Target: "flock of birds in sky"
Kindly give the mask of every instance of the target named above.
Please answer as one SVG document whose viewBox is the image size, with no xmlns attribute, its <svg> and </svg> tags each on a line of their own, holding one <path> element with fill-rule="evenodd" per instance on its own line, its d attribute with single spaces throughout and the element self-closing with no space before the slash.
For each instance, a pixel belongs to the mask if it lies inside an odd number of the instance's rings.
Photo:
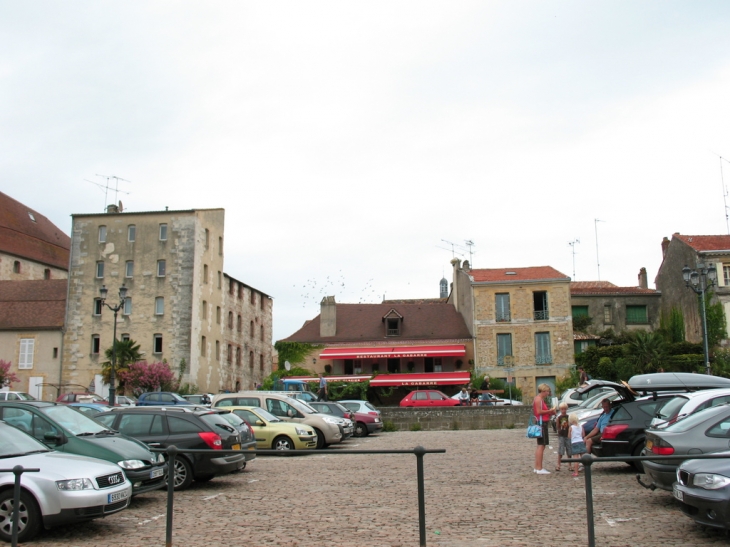
<svg viewBox="0 0 730 547">
<path fill-rule="evenodd" d="M 337 277 L 333 278 L 328 275 L 321 285 L 316 279 L 307 279 L 305 283 L 301 286 L 302 292 L 301 297 L 303 300 L 302 307 L 306 308 L 310 306 L 318 307 L 322 299 L 326 296 L 335 296 L 337 302 L 343 303 L 351 303 L 357 300 L 357 303 L 376 303 L 381 301 L 373 285 L 374 278 L 368 279 L 364 286 L 360 291 L 354 290 L 347 291 L 345 280 L 342 270 L 339 270 Z M 300 287 L 295 284 L 295 288 Z"/>
</svg>

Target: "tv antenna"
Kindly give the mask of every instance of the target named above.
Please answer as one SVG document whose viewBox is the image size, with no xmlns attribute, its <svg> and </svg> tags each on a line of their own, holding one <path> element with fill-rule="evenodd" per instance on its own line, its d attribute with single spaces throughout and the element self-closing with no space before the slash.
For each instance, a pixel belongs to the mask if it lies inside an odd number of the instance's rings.
<svg viewBox="0 0 730 547">
<path fill-rule="evenodd" d="M 576 244 L 580 244 L 580 239 L 576 238 L 572 241 L 568 242 L 568 244 L 571 248 L 572 255 L 573 271 L 573 281 L 577 280 L 576 279 L 575 266 L 575 259 L 576 251 L 575 246 Z"/>
<path fill-rule="evenodd" d="M 121 205 L 121 203 L 118 199 L 118 194 L 121 193 L 127 195 L 131 192 L 126 192 L 118 189 L 118 185 L 119 181 L 130 183 L 132 182 L 120 177 L 112 175 L 110 176 L 97 174 L 95 176 L 105 178 L 105 184 L 101 184 L 87 179 L 83 179 L 95 185 L 105 192 L 104 211 L 105 211 L 108 204 L 108 194 L 110 190 L 114 190 L 115 196 L 114 203 Z M 111 178 L 116 182 L 113 188 L 110 185 Z"/>
<path fill-rule="evenodd" d="M 605 221 L 598 219 L 594 219 L 595 232 L 596 246 L 597 268 L 597 273 L 598 281 L 600 281 L 600 268 L 599 253 L 598 240 L 597 223 L 600 222 L 605 222 Z"/>
<path fill-rule="evenodd" d="M 456 257 L 455 256 L 455 255 L 464 256 L 464 253 L 460 252 L 456 252 L 455 248 L 458 247 L 462 248 L 461 247 L 461 246 L 452 242 L 445 240 L 442 239 L 441 241 L 446 243 L 451 246 L 452 258 Z M 450 250 L 443 247 L 436 246 L 439 248 L 446 250 Z"/>
<path fill-rule="evenodd" d="M 728 191 L 727 187 L 724 182 L 723 165 L 723 161 L 730 163 L 730 161 L 720 155 L 716 153 L 711 151 L 715 155 L 719 157 L 720 163 L 720 169 L 721 181 L 723 196 L 725 216 L 727 233 L 730 235 L 730 218 L 728 214 L 728 202 L 727 204 Z"/>
<path fill-rule="evenodd" d="M 467 239 L 469 240 L 465 240 L 465 244 L 468 248 L 469 256 L 469 262 L 472 268 L 473 268 L 473 256 L 476 252 L 477 251 L 473 251 L 472 247 L 476 245 L 473 241 L 473 240 Z"/>
</svg>

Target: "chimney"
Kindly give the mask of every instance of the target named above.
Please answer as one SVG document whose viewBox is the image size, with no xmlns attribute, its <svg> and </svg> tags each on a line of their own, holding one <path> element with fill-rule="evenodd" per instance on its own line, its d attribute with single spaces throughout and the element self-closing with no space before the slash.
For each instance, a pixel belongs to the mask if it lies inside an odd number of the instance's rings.
<svg viewBox="0 0 730 547">
<path fill-rule="evenodd" d="M 117 205 L 111 204 L 106 207 L 106 213 L 109 214 L 115 213 L 119 213 L 119 208 Z"/>
<path fill-rule="evenodd" d="M 321 302 L 320 325 L 320 337 L 328 337 L 335 336 L 336 332 L 336 307 L 335 296 L 325 296 Z"/>
<path fill-rule="evenodd" d="M 667 250 L 670 243 L 670 240 L 665 236 L 662 241 L 661 243 L 663 258 L 663 260 L 666 256 Z"/>
<path fill-rule="evenodd" d="M 648 283 L 647 272 L 645 267 L 642 267 L 639 272 L 638 277 L 639 285 L 638 283 L 639 288 L 646 289 L 648 289 Z"/>
<path fill-rule="evenodd" d="M 452 266 L 453 270 L 452 275 L 452 283 L 451 300 L 454 306 L 457 311 L 459 310 L 458 289 L 458 281 L 457 277 L 459 272 L 460 266 L 460 260 L 453 257 L 450 262 Z"/>
</svg>

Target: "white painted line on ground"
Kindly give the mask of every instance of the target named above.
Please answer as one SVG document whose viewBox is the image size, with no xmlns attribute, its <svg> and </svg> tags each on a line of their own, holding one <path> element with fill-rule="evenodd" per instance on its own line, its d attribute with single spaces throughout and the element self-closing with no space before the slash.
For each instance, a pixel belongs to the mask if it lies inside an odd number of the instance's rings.
<svg viewBox="0 0 730 547">
<path fill-rule="evenodd" d="M 161 518 L 163 518 L 166 516 L 163 514 L 161 514 L 139 522 L 138 525 L 143 525 L 157 520 Z"/>
<path fill-rule="evenodd" d="M 203 500 L 204 501 L 210 500 L 215 498 L 219 496 L 221 494 L 215 494 L 215 495 L 204 497 Z M 255 482 L 253 481 L 247 481 L 250 482 Z"/>
</svg>

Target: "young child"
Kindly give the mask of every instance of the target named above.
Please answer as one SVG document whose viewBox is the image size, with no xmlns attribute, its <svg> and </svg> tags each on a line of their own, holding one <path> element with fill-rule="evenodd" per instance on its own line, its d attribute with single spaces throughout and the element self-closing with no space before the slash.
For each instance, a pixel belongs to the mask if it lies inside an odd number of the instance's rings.
<svg viewBox="0 0 730 547">
<path fill-rule="evenodd" d="M 571 449 L 571 443 L 569 435 L 569 416 L 567 412 L 568 405 L 564 402 L 559 404 L 559 413 L 556 417 L 556 427 L 559 441 L 558 450 L 558 460 L 555 470 L 560 472 L 563 454 L 570 460 L 572 454 Z M 572 466 L 569 465 L 570 470 Z"/>
<path fill-rule="evenodd" d="M 582 427 L 579 425 L 577 415 L 571 414 L 569 417 L 569 433 L 571 445 L 571 449 L 573 458 L 580 458 L 586 451 L 586 447 L 584 439 L 585 434 Z M 577 478 L 579 469 L 579 464 L 574 462 L 572 476 Z"/>
</svg>

